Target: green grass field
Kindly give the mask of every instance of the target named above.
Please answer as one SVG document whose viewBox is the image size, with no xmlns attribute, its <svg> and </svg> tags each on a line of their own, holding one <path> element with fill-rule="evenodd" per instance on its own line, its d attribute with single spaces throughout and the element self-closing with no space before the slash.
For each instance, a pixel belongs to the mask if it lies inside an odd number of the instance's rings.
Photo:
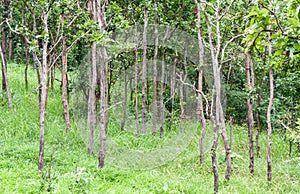
<svg viewBox="0 0 300 194">
<path fill-rule="evenodd" d="M 61 104 L 61 94 L 58 81 L 54 90 L 50 90 L 47 108 L 47 116 L 45 136 L 45 167 L 43 173 L 39 174 L 37 165 L 39 146 L 39 122 L 37 80 L 33 69 L 29 69 L 29 88 L 26 92 L 23 77 L 23 65 L 9 64 L 8 69 L 10 86 L 13 98 L 14 111 L 8 112 L 5 94 L 1 91 L 0 98 L 0 193 L 75 193 L 118 193 L 122 194 L 133 193 L 185 193 L 189 194 L 204 193 L 213 193 L 213 175 L 211 171 L 211 160 L 209 150 L 206 154 L 206 162 L 200 166 L 198 153 L 199 131 L 189 142 L 185 151 L 169 163 L 155 168 L 144 170 L 125 169 L 108 163 L 104 169 L 97 169 L 97 156 L 88 156 L 87 151 L 87 145 L 80 135 L 73 121 L 69 135 L 65 134 L 62 105 Z M 260 139 L 262 152 L 260 158 L 255 157 L 255 174 L 251 176 L 248 169 L 248 143 L 247 132 L 244 127 L 235 126 L 233 130 L 233 145 L 232 149 L 233 163 L 233 173 L 230 182 L 224 181 L 225 167 L 223 145 L 220 140 L 218 154 L 220 178 L 220 193 L 300 193 L 300 157 L 293 153 L 292 157 L 288 157 L 288 144 L 279 133 L 272 136 L 273 160 L 273 180 L 271 184 L 267 183 L 266 135 L 263 131 Z M 127 145 L 132 147 L 136 146 L 128 133 L 117 133 L 112 122 L 109 126 L 108 131 L 114 131 L 114 137 L 117 142 L 129 141 Z M 159 141 L 149 138 L 141 143 L 150 147 Z"/>
</svg>

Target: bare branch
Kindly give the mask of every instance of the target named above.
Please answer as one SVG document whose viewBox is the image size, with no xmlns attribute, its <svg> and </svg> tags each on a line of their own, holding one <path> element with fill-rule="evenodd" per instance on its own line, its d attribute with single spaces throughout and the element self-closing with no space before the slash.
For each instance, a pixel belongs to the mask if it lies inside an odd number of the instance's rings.
<svg viewBox="0 0 300 194">
<path fill-rule="evenodd" d="M 225 49 L 226 51 L 227 46 L 237 38 L 242 37 L 240 36 L 245 36 L 244 32 L 243 34 L 239 34 L 231 38 L 225 45 L 222 50 L 221 59 L 222 62 L 224 59 Z"/>
<path fill-rule="evenodd" d="M 214 11 L 218 11 L 216 10 L 218 9 L 211 4 L 205 1 L 200 1 L 200 3 L 202 3 L 209 7 L 211 7 Z"/>
<path fill-rule="evenodd" d="M 205 100 L 206 104 L 206 114 L 209 115 L 208 112 L 209 103 L 204 93 L 196 88 L 193 84 L 186 83 L 183 79 L 181 75 L 178 73 L 175 74 L 180 78 L 176 80 L 180 81 L 183 85 L 185 85 L 191 87 L 195 92 L 200 93 Z"/>
<path fill-rule="evenodd" d="M 262 7 L 266 9 L 274 16 L 276 23 L 278 26 L 280 30 L 283 35 L 286 35 L 282 27 L 279 22 L 279 20 L 276 13 L 272 10 L 266 6 L 262 3 L 259 4 L 263 6 Z"/>
<path fill-rule="evenodd" d="M 220 21 L 228 12 L 235 0 L 232 0 L 231 2 L 222 15 L 218 18 L 216 18 Z"/>
</svg>

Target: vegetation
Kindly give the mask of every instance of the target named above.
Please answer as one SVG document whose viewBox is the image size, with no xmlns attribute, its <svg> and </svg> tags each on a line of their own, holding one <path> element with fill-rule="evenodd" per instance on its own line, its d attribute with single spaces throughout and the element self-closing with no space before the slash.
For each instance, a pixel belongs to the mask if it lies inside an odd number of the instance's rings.
<svg viewBox="0 0 300 194">
<path fill-rule="evenodd" d="M 300 0 L 259 0 L 253 1 L 231 0 L 220 1 L 192 0 L 181 1 L 165 0 L 142 1 L 74 0 L 0 0 L 0 41 L 1 75 L 0 108 L 0 144 L 2 148 L 0 166 L 0 193 L 36 193 L 40 192 L 71 193 L 217 193 L 299 193 L 300 157 Z"/>
<path fill-rule="evenodd" d="M 42 174 L 37 174 L 38 140 L 38 103 L 36 99 L 38 94 L 35 84 L 30 84 L 27 92 L 24 87 L 23 77 L 18 76 L 23 72 L 23 65 L 9 64 L 8 73 L 11 79 L 11 87 L 16 105 L 13 113 L 7 110 L 6 106 L 1 106 L 1 153 L 0 174 L 1 193 L 42 193 L 46 192 L 63 193 L 142 193 L 191 193 L 206 192 L 210 193 L 213 189 L 211 169 L 209 159 L 203 164 L 199 164 L 198 142 L 199 132 L 193 139 L 186 150 L 172 162 L 157 168 L 146 170 L 135 170 L 116 167 L 109 163 L 104 169 L 97 169 L 97 155 L 89 156 L 87 152 L 87 145 L 73 126 L 69 134 L 65 136 L 60 135 L 64 132 L 64 121 L 62 116 L 62 103 L 60 99 L 61 93 L 59 89 L 53 90 L 49 93 L 49 97 L 45 136 L 46 145 L 45 150 L 45 169 Z M 255 172 L 253 176 L 249 176 L 246 152 L 248 148 L 246 127 L 234 126 L 232 151 L 233 163 L 233 174 L 230 182 L 220 181 L 220 193 L 297 193 L 299 189 L 300 157 L 288 157 L 288 144 L 283 144 L 284 140 L 283 136 L 279 134 L 273 135 L 274 180 L 270 186 L 266 181 L 266 143 L 261 144 L 262 157 L 257 158 L 255 162 Z M 219 168 L 224 170 L 225 164 L 225 153 L 220 146 L 217 152 Z M 29 68 L 29 83 L 34 83 L 36 79 L 34 69 Z M 123 132 L 123 137 L 118 133 L 113 137 L 117 140 L 121 138 L 125 139 L 128 134 Z M 261 142 L 266 142 L 266 133 L 261 134 Z M 150 139 L 145 146 L 151 147 L 152 143 Z M 223 170 L 220 173 L 225 175 Z M 56 82 L 57 87 L 60 84 Z"/>
</svg>

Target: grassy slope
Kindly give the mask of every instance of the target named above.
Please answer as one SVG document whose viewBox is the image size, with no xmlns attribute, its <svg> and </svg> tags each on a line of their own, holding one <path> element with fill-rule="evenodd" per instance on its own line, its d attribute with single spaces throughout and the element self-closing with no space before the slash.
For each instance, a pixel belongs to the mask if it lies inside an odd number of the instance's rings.
<svg viewBox="0 0 300 194">
<path fill-rule="evenodd" d="M 209 152 L 207 153 L 206 164 L 199 165 L 198 146 L 198 136 L 192 141 L 187 150 L 171 163 L 151 170 L 126 170 L 114 167 L 108 164 L 105 169 L 97 169 L 97 156 L 88 157 L 86 146 L 73 126 L 69 135 L 64 135 L 64 126 L 59 86 L 54 91 L 50 91 L 47 111 L 45 157 L 45 170 L 41 176 L 38 172 L 37 165 L 39 142 L 39 126 L 38 107 L 35 72 L 31 68 L 29 75 L 30 86 L 28 91 L 24 90 L 23 73 L 23 68 L 11 63 L 8 68 L 14 106 L 14 112 L 8 112 L 5 97 L 1 91 L 0 96 L 0 193 L 34 193 L 50 191 L 56 193 L 174 193 L 213 193 L 213 177 L 211 172 Z M 273 135 L 273 182 L 270 186 L 266 180 L 266 135 L 262 134 L 261 138 L 262 146 L 262 158 L 255 158 L 255 176 L 249 176 L 248 170 L 247 131 L 239 126 L 234 129 L 233 146 L 232 152 L 235 156 L 233 160 L 233 174 L 230 182 L 224 182 L 225 163 L 222 159 L 224 155 L 221 141 L 219 147 L 220 193 L 296 193 L 300 191 L 300 159 L 295 157 L 289 158 L 287 154 L 288 147 L 280 135 Z"/>
</svg>

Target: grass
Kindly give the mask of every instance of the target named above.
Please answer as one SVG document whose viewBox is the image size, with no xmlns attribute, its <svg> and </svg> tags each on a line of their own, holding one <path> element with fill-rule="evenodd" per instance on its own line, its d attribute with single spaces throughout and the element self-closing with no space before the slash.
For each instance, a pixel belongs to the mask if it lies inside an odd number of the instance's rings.
<svg viewBox="0 0 300 194">
<path fill-rule="evenodd" d="M 25 90 L 23 78 L 23 65 L 9 64 L 8 68 L 9 80 L 13 97 L 14 109 L 11 113 L 8 110 L 4 92 L 0 92 L 0 147 L 0 193 L 114 193 L 186 193 L 190 194 L 197 193 L 213 193 L 213 176 L 211 170 L 211 160 L 208 151 L 206 155 L 206 160 L 205 164 L 199 164 L 198 144 L 199 132 L 189 141 L 184 152 L 170 162 L 159 167 L 146 170 L 125 169 L 108 163 L 104 169 L 97 169 L 97 156 L 88 156 L 87 151 L 87 146 L 79 134 L 74 122 L 69 135 L 65 135 L 59 84 L 57 82 L 54 90 L 50 90 L 47 111 L 47 116 L 45 136 L 45 170 L 38 174 L 37 165 L 39 146 L 39 125 L 38 102 L 35 71 L 30 68 L 29 75 L 29 90 Z M 230 182 L 224 181 L 225 165 L 222 142 L 219 143 L 218 156 L 220 179 L 220 193 L 298 193 L 300 189 L 300 158 L 295 155 L 288 157 L 288 145 L 280 134 L 274 134 L 272 138 L 273 154 L 273 180 L 271 184 L 267 183 L 266 170 L 266 135 L 263 131 L 261 138 L 261 158 L 255 158 L 255 174 L 251 176 L 248 169 L 248 143 L 247 132 L 244 127 L 235 126 L 233 133 L 233 146 L 232 150 L 233 160 L 233 173 Z M 159 141 L 148 138 L 143 141 L 136 141 L 130 134 L 118 131 L 112 122 L 108 128 L 116 142 L 123 143 L 122 145 L 132 148 L 142 145 L 146 148 L 150 148 Z M 125 141 L 129 141 L 126 145 Z"/>
</svg>

